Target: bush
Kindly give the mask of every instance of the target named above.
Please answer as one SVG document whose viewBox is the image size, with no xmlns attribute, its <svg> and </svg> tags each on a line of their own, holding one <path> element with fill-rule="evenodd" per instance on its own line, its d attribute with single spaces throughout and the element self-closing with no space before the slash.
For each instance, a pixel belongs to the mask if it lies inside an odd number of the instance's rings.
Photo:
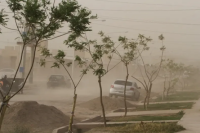
<svg viewBox="0 0 200 133">
<path fill-rule="evenodd" d="M 184 111 L 179 111 L 178 114 L 183 116 L 185 113 Z"/>
</svg>

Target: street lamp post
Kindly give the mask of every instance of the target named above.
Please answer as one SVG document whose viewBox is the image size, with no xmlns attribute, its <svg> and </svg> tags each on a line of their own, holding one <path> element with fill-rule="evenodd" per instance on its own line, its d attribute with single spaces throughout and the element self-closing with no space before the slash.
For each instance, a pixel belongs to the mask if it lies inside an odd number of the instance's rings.
<svg viewBox="0 0 200 133">
<path fill-rule="evenodd" d="M 34 54 L 35 48 L 33 44 L 34 40 L 35 41 L 31 35 L 31 39 L 32 41 L 25 45 L 24 48 L 24 50 L 22 54 L 23 54 L 23 63 L 22 63 L 23 65 L 21 66 L 22 70 L 22 78 L 25 78 L 26 72 L 26 52 L 27 52 L 26 50 L 27 46 L 31 48 L 31 60 L 32 62 L 34 58 Z M 24 22 L 18 26 L 22 29 L 22 33 L 24 34 L 28 34 L 32 31 L 30 29 L 26 24 L 26 22 Z M 33 70 L 31 70 L 31 72 L 29 76 L 29 83 L 33 83 Z M 17 44 L 22 46 L 22 49 L 24 44 L 22 43 L 24 42 L 19 41 L 18 43 L 17 41 Z"/>
</svg>

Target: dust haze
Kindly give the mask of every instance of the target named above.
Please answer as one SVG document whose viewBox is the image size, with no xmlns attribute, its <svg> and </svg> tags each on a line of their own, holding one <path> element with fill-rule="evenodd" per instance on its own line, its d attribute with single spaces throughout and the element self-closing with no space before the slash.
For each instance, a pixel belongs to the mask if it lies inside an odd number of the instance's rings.
<svg viewBox="0 0 200 133">
<path fill-rule="evenodd" d="M 100 38 L 97 32 L 102 31 L 113 39 L 116 43 L 119 36 L 136 39 L 139 33 L 150 37 L 154 40 L 149 43 L 150 50 L 144 53 L 143 56 L 146 65 L 157 66 L 161 58 L 161 53 L 160 48 L 162 43 L 158 38 L 159 34 L 163 34 L 165 38 L 163 42 L 165 49 L 163 59 L 172 59 L 177 63 L 181 63 L 187 66 L 192 66 L 198 70 L 200 67 L 200 42 L 199 38 L 200 34 L 200 25 L 199 10 L 193 10 L 200 8 L 200 0 L 148 0 L 150 1 L 143 0 L 77 0 L 81 5 L 91 9 L 92 14 L 99 16 L 97 20 L 92 20 L 91 25 L 92 31 L 87 33 L 88 38 L 100 41 Z M 48 87 L 47 83 L 51 75 L 65 75 L 69 78 L 67 72 L 62 68 L 51 68 L 53 62 L 48 62 L 45 67 L 40 67 L 39 60 L 43 58 L 38 50 L 33 70 L 33 84 L 27 82 L 24 88 L 24 93 L 16 95 L 10 102 L 13 106 L 16 102 L 29 101 L 36 101 L 41 104 L 52 106 L 54 106 L 63 112 L 65 115 L 70 116 L 73 104 L 74 90 L 71 80 L 71 88 L 63 87 Z M 83 78 L 77 88 L 77 92 L 78 96 L 77 101 L 77 105 L 75 113 L 75 120 L 76 122 L 102 114 L 101 110 L 92 110 L 79 105 L 86 103 L 87 106 L 95 106 L 96 102 L 90 102 L 94 99 L 99 98 L 100 94 L 98 79 L 91 69 Z M 16 45 L 19 35 L 17 32 L 10 32 L 7 28 L 1 27 L 2 31 L 6 33 L 0 35 L 0 69 L 9 68 L 16 69 L 19 60 L 19 56 L 21 47 Z M 126 74 L 124 65 L 121 63 L 118 65 L 102 78 L 103 95 L 106 99 L 109 95 L 110 89 L 115 80 L 120 79 L 125 80 Z M 129 81 L 135 81 L 140 88 L 140 97 L 139 101 L 127 100 L 134 105 L 140 102 L 144 101 L 145 93 L 145 89 L 141 83 L 131 77 L 132 76 L 136 77 L 141 80 L 143 80 L 143 74 L 145 74 L 145 70 L 141 63 L 134 63 L 129 66 Z M 65 51 L 67 56 L 66 62 L 70 62 L 74 58 L 77 53 L 63 44 L 64 40 L 66 40 L 68 36 L 67 35 L 47 42 L 47 46 L 51 51 L 56 52 L 61 49 Z M 164 87 L 164 77 L 163 79 L 164 72 L 160 71 L 159 75 L 153 83 L 151 98 L 152 99 L 162 95 Z M 189 83 L 185 90 L 187 91 L 191 89 L 195 90 L 199 90 L 200 80 L 199 71 L 193 73 L 192 78 L 186 79 Z M 76 84 L 79 80 L 81 75 L 81 70 L 75 62 L 74 66 L 69 67 L 68 70 Z M 117 106 L 118 106 L 115 100 L 120 103 L 122 98 L 118 97 L 119 98 L 112 98 L 113 101 L 105 100 L 105 104 L 110 107 L 109 102 Z M 30 49 L 28 49 L 27 55 L 26 74 L 30 66 Z M 56 33 L 57 36 L 69 29 L 66 24 L 60 31 L 61 33 Z M 174 91 L 180 91 L 183 89 L 181 84 L 177 84 Z M 8 25 L 15 26 L 12 16 L 10 15 L 11 20 L 8 23 Z M 111 67 L 115 65 L 119 59 L 111 63 Z M 111 110 L 106 109 L 106 113 L 110 112 Z M 6 6 L 5 10 L 9 10 Z"/>
</svg>

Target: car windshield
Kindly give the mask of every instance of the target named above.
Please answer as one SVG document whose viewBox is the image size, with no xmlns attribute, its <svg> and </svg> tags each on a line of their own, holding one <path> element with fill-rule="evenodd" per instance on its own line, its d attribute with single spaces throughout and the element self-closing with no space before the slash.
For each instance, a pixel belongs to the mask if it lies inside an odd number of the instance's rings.
<svg viewBox="0 0 200 133">
<path fill-rule="evenodd" d="M 59 79 L 57 80 L 63 79 L 63 76 L 61 75 L 53 75 L 50 77 L 50 81 L 52 79 Z"/>
<path fill-rule="evenodd" d="M 117 80 L 117 82 L 116 80 L 114 84 L 121 85 L 125 85 L 125 81 Z M 127 86 L 132 86 L 132 82 L 127 82 Z"/>
</svg>

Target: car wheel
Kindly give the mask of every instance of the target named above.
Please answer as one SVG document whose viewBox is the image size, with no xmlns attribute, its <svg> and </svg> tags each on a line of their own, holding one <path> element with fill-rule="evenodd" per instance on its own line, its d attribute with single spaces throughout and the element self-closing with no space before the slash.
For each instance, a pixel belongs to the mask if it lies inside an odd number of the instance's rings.
<svg viewBox="0 0 200 133">
<path fill-rule="evenodd" d="M 135 92 L 131 98 L 132 101 L 136 101 L 137 99 L 135 95 Z"/>
<path fill-rule="evenodd" d="M 137 99 L 135 100 L 139 101 L 140 95 L 140 94 L 139 92 Z"/>
</svg>

